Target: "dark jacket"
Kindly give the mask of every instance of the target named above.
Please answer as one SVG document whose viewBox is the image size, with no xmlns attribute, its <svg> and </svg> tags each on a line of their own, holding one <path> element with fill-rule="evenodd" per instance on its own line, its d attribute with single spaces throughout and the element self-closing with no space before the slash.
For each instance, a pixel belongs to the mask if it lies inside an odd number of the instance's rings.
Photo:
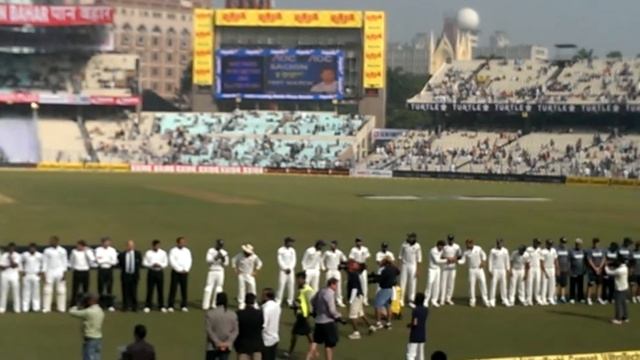
<svg viewBox="0 0 640 360">
<path fill-rule="evenodd" d="M 248 307 L 237 312 L 239 332 L 234 344 L 236 352 L 240 354 L 249 354 L 261 351 L 264 346 L 262 338 L 262 331 L 264 320 L 262 311 L 249 306 Z"/>
<path fill-rule="evenodd" d="M 145 341 L 141 340 L 128 345 L 125 351 L 122 356 L 122 360 L 156 360 L 156 357 L 154 347 Z"/>
<path fill-rule="evenodd" d="M 140 251 L 134 249 L 134 276 L 138 279 L 142 263 L 142 256 Z M 123 251 L 118 254 L 118 266 L 121 271 L 121 275 L 124 275 L 126 270 L 126 257 L 127 251 Z"/>
</svg>

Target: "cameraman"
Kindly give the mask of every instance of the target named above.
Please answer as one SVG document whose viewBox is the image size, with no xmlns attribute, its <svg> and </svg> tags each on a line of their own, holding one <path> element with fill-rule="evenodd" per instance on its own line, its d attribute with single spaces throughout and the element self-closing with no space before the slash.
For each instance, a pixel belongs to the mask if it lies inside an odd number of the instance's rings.
<svg viewBox="0 0 640 360">
<path fill-rule="evenodd" d="M 104 317 L 104 313 L 102 309 L 98 304 L 98 297 L 94 295 L 88 295 L 83 302 L 83 308 L 81 309 L 75 306 L 71 307 L 69 310 L 70 315 L 78 318 L 83 319 L 83 333 L 84 339 L 82 351 L 83 355 L 83 359 L 93 359 L 97 360 L 101 359 L 102 341 L 102 328 Z"/>
<path fill-rule="evenodd" d="M 332 278 L 327 281 L 327 287 L 322 289 L 312 298 L 311 302 L 315 315 L 315 326 L 313 336 L 313 342 L 306 359 L 314 359 L 318 354 L 316 350 L 318 345 L 325 345 L 325 358 L 328 360 L 333 360 L 333 350 L 336 346 L 338 342 L 338 330 L 335 322 L 346 323 L 341 317 L 341 314 L 337 311 L 335 295 L 338 284 L 338 279 Z"/>
</svg>

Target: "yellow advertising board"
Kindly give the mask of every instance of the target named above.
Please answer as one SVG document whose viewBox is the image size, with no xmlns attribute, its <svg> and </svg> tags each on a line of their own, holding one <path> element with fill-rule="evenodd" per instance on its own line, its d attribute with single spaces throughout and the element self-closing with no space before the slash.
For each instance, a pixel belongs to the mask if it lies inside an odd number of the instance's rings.
<svg viewBox="0 0 640 360">
<path fill-rule="evenodd" d="M 194 9 L 193 20 L 193 84 L 203 86 L 209 86 L 213 85 L 214 69 L 214 36 L 213 23 L 214 11 L 210 9 L 198 9 Z"/>
<path fill-rule="evenodd" d="M 385 54 L 386 38 L 386 26 L 385 13 L 380 11 L 368 11 L 364 13 L 364 30 L 363 34 L 364 38 L 363 57 L 363 88 L 378 89 L 384 88 L 385 84 L 386 68 Z"/>
<path fill-rule="evenodd" d="M 362 12 L 356 11 L 334 11 L 312 10 L 283 10 L 235 9 L 222 9 L 215 12 L 215 22 L 216 26 L 259 27 L 296 27 L 319 28 L 361 28 L 363 20 Z"/>
<path fill-rule="evenodd" d="M 513 357 L 507 358 L 485 359 L 483 360 L 615 360 L 635 360 L 640 359 L 640 351 L 622 351 L 620 352 L 592 353 L 584 354 L 558 355 L 533 356 Z"/>
</svg>

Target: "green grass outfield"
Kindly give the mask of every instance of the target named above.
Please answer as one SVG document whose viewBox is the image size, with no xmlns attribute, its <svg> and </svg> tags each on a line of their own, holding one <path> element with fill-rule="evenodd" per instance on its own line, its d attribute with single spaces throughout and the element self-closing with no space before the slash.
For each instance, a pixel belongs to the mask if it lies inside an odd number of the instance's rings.
<svg viewBox="0 0 640 360">
<path fill-rule="evenodd" d="M 206 273 L 205 252 L 215 238 L 225 238 L 229 252 L 235 254 L 242 242 L 252 242 L 266 265 L 258 277 L 259 288 L 276 285 L 275 250 L 285 235 L 296 237 L 298 255 L 316 239 L 339 240 L 344 251 L 348 251 L 355 236 L 363 236 L 374 253 L 382 241 L 389 241 L 395 253 L 408 231 L 416 231 L 425 250 L 448 233 L 455 233 L 459 241 L 471 236 L 486 248 L 497 236 L 504 237 L 510 250 L 534 237 L 600 237 L 605 243 L 626 236 L 640 238 L 640 193 L 638 189 L 605 187 L 419 180 L 385 180 L 318 177 L 106 174 L 102 173 L 14 172 L 2 171 L 0 175 L 0 243 L 45 242 L 49 235 L 58 234 L 66 245 L 82 238 L 95 244 L 102 235 L 111 235 L 120 249 L 127 239 L 137 240 L 139 249 L 145 250 L 153 237 L 161 239 L 165 248 L 171 247 L 176 236 L 185 234 L 195 257 L 189 284 L 189 296 L 193 304 L 199 304 Z M 428 324 L 428 351 L 443 349 L 454 359 L 505 356 L 630 350 L 639 348 L 640 305 L 631 305 L 631 324 L 615 327 L 608 323 L 613 311 L 611 306 L 564 305 L 555 307 L 475 309 L 467 308 L 466 269 L 459 271 L 456 289 L 457 306 L 432 310 Z M 143 323 L 149 327 L 149 339 L 156 347 L 160 359 L 203 359 L 205 341 L 202 311 L 194 309 L 188 313 L 108 314 L 105 322 L 104 359 L 116 359 L 116 347 L 130 342 L 133 324 Z M 66 314 L 7 314 L 0 317 L 0 359 L 79 359 L 80 323 Z M 403 359 L 407 335 L 404 318 L 390 331 L 383 331 L 359 341 L 345 339 L 349 328 L 343 328 L 336 359 Z M 548 202 L 466 201 L 452 199 L 456 195 L 529 196 L 550 198 Z M 416 195 L 424 198 L 418 201 L 375 201 L 362 198 L 357 194 Z M 281 345 L 288 344 L 292 313 L 284 310 Z M 236 292 L 236 281 L 228 272 L 226 290 L 233 296 Z M 421 270 L 418 288 L 423 292 L 426 272 Z M 139 298 L 144 298 L 145 288 L 142 281 Z M 93 275 L 91 286 L 95 289 L 96 283 Z"/>
</svg>

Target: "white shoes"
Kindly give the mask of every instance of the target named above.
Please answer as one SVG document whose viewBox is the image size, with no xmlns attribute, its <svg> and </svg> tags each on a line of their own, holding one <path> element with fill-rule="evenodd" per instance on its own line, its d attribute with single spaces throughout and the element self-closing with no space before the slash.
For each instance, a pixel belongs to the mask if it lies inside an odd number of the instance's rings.
<svg viewBox="0 0 640 360">
<path fill-rule="evenodd" d="M 344 303 L 343 302 L 339 302 L 338 301 L 337 306 L 342 308 L 346 307 Z"/>
<path fill-rule="evenodd" d="M 413 309 L 413 308 L 417 307 L 416 306 L 414 302 L 410 302 L 408 306 Z"/>
<path fill-rule="evenodd" d="M 473 308 L 474 307 L 476 306 L 476 301 L 474 300 L 470 300 L 469 305 L 469 306 Z"/>
<path fill-rule="evenodd" d="M 455 303 L 451 300 L 449 299 L 444 302 L 448 305 L 455 305 Z"/>
<path fill-rule="evenodd" d="M 111 312 L 115 312 L 116 309 L 112 306 L 108 308 L 108 311 Z"/>
<path fill-rule="evenodd" d="M 593 304 L 592 300 L 590 299 L 592 298 L 587 298 L 587 305 L 592 306 Z"/>
<path fill-rule="evenodd" d="M 348 338 L 352 340 L 356 340 L 361 339 L 361 335 L 358 331 L 354 331 L 352 334 L 348 335 Z"/>
<path fill-rule="evenodd" d="M 144 313 L 149 313 L 150 312 L 150 308 L 149 307 L 145 307 L 143 310 Z"/>
<path fill-rule="evenodd" d="M 431 303 L 433 307 L 437 308 L 441 306 L 440 305 L 437 301 L 432 301 Z"/>
<path fill-rule="evenodd" d="M 188 312 L 189 311 L 187 307 L 182 307 L 181 310 L 183 312 Z"/>
<path fill-rule="evenodd" d="M 173 307 L 169 307 L 168 310 L 168 312 L 173 313 L 174 312 L 174 308 Z"/>
<path fill-rule="evenodd" d="M 159 310 L 163 313 L 166 313 L 167 311 L 168 310 L 164 307 L 163 307 Z"/>
</svg>

